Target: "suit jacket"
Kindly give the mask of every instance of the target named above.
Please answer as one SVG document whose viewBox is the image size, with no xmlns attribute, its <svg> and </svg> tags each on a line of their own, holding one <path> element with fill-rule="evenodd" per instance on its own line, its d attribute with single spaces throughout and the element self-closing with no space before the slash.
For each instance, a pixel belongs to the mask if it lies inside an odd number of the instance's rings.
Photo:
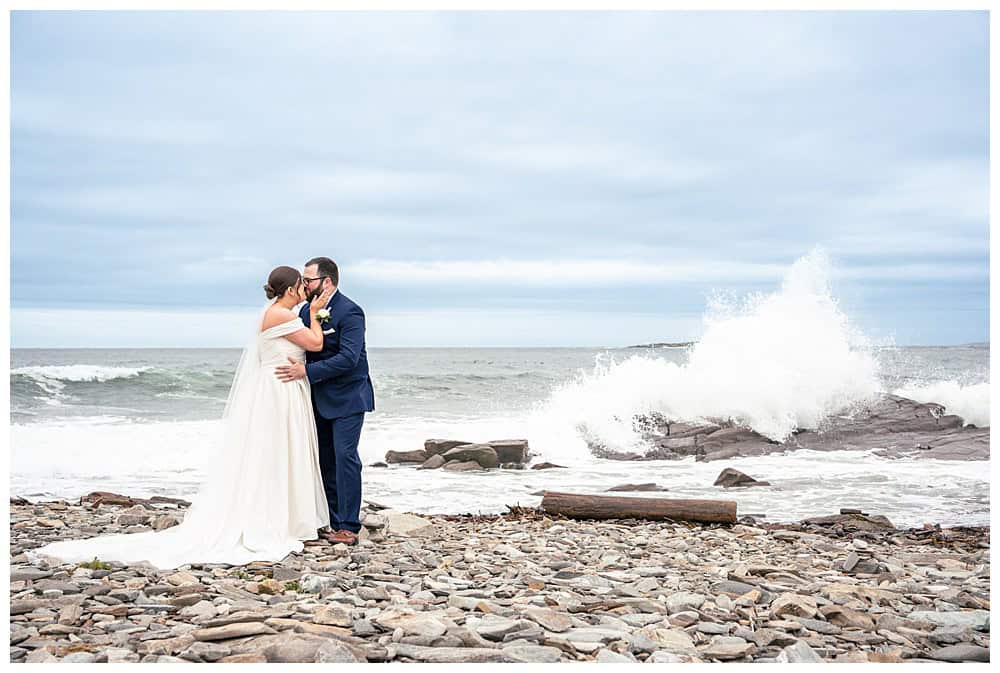
<svg viewBox="0 0 1000 673">
<path fill-rule="evenodd" d="M 337 289 L 327 306 L 330 312 L 330 319 L 323 324 L 324 338 L 323 350 L 316 352 L 306 352 L 306 373 L 311 386 L 314 408 L 323 418 L 332 419 L 374 410 L 374 393 L 369 371 L 365 342 L 365 317 L 362 308 Z M 305 303 L 300 310 L 300 316 L 307 327 L 310 326 L 309 304 Z"/>
</svg>

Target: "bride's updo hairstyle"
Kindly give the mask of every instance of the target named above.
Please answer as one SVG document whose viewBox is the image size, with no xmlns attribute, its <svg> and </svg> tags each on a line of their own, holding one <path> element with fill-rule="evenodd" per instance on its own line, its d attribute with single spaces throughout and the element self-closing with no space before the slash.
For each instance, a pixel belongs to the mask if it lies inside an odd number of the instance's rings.
<svg viewBox="0 0 1000 673">
<path fill-rule="evenodd" d="M 278 266 L 270 274 L 267 282 L 264 286 L 264 290 L 267 298 L 272 299 L 283 296 L 288 290 L 296 286 L 301 280 L 301 275 L 299 271 L 294 268 L 287 266 Z"/>
</svg>

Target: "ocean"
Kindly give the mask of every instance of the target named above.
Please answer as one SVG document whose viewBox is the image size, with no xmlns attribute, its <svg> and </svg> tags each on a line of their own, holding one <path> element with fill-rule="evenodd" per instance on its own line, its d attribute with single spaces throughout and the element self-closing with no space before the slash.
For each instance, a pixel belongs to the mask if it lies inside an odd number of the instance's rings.
<svg viewBox="0 0 1000 673">
<path fill-rule="evenodd" d="M 808 269 L 793 269 L 776 292 L 708 307 L 704 333 L 694 346 L 663 348 L 368 348 L 377 408 L 366 420 L 361 440 L 365 499 L 408 511 L 432 513 L 503 513 L 508 505 L 537 506 L 543 489 L 598 493 L 621 483 L 655 482 L 668 489 L 667 497 L 736 499 L 740 514 L 764 514 L 767 521 L 788 521 L 854 507 L 888 516 L 897 526 L 989 524 L 989 463 L 882 458 L 869 451 L 799 452 L 714 462 L 674 461 L 621 462 L 594 458 L 586 447 L 588 438 L 623 451 L 640 447 L 642 440 L 632 424 L 633 416 L 654 411 L 673 419 L 728 418 L 779 441 L 798 428 L 822 428 L 823 420 L 889 393 L 942 404 L 970 424 L 989 426 L 989 344 L 923 347 L 873 344 L 851 326 L 824 284 Z M 231 378 L 240 355 L 239 349 L 39 350 L 11 350 L 11 493 L 31 498 L 76 497 L 97 489 L 137 495 L 191 496 L 196 492 L 205 460 L 215 445 Z M 535 458 L 567 466 L 563 469 L 455 473 L 402 466 L 370 467 L 390 450 L 417 449 L 430 437 L 477 442 L 516 437 L 528 440 Z M 727 465 L 771 483 L 772 487 L 724 491 L 711 485 Z"/>
</svg>

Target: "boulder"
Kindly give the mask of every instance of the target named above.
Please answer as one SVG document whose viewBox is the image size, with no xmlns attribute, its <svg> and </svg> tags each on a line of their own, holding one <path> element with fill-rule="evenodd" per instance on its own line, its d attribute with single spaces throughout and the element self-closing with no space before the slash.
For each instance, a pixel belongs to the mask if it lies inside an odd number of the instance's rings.
<svg viewBox="0 0 1000 673">
<path fill-rule="evenodd" d="M 443 455 L 446 461 L 452 461 L 457 460 L 463 462 L 474 461 L 484 468 L 493 468 L 498 467 L 500 462 L 496 451 L 489 444 L 468 444 L 449 449 Z"/>
<path fill-rule="evenodd" d="M 397 451 L 389 450 L 385 456 L 385 461 L 390 464 L 411 463 L 423 463 L 429 457 L 426 451 L 422 450 L 402 451 Z"/>
<path fill-rule="evenodd" d="M 449 471 L 457 471 L 461 472 L 466 471 L 477 471 L 485 469 L 476 461 L 460 461 L 454 460 L 446 463 L 442 469 Z"/>
<path fill-rule="evenodd" d="M 435 439 L 426 439 L 424 445 L 424 449 L 428 455 L 439 455 L 444 453 L 449 450 L 458 446 L 473 444 L 472 442 L 455 440 Z"/>
<path fill-rule="evenodd" d="M 153 513 L 146 509 L 141 505 L 136 504 L 120 513 L 116 520 L 116 524 L 121 526 L 146 525 L 150 520 Z"/>
<path fill-rule="evenodd" d="M 181 522 L 181 518 L 173 514 L 162 514 L 153 519 L 152 524 L 152 528 L 156 531 L 164 530 L 177 525 Z"/>
<path fill-rule="evenodd" d="M 434 454 L 421 464 L 417 469 L 436 469 L 442 467 L 447 461 L 439 454 Z"/>
<path fill-rule="evenodd" d="M 528 440 L 518 439 L 511 439 L 507 440 L 493 440 L 486 443 L 495 450 L 500 463 L 523 463 L 527 461 L 528 457 Z"/>
<path fill-rule="evenodd" d="M 99 491 L 89 493 L 81 498 L 81 504 L 99 505 L 102 504 L 125 506 L 129 507 L 137 503 L 133 498 L 126 496 L 109 492 L 103 492 Z"/>
<path fill-rule="evenodd" d="M 733 468 L 725 468 L 718 476 L 713 485 L 716 486 L 721 486 L 725 488 L 740 487 L 763 486 L 771 485 L 767 481 L 759 481 Z"/>
<path fill-rule="evenodd" d="M 560 465 L 548 462 L 543 462 L 532 465 L 531 469 L 536 470 L 548 469 L 559 468 L 565 469 L 565 466 Z"/>
</svg>

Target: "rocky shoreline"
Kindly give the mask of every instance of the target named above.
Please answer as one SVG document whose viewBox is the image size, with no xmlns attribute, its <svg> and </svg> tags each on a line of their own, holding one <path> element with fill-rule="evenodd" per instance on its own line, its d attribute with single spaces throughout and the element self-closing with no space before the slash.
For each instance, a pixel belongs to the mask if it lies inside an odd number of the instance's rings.
<svg viewBox="0 0 1000 673">
<path fill-rule="evenodd" d="M 752 430 L 720 420 L 697 424 L 674 422 L 655 414 L 633 418 L 633 424 L 642 434 L 649 448 L 642 453 L 618 451 L 588 438 L 588 448 L 597 457 L 619 460 L 677 460 L 692 456 L 699 462 L 765 455 L 805 449 L 818 451 L 867 450 L 875 449 L 878 455 L 889 458 L 924 458 L 944 460 L 989 460 L 989 427 L 966 425 L 960 416 L 949 414 L 944 406 L 934 403 L 924 403 L 894 395 L 883 395 L 869 406 L 829 417 L 819 429 L 800 429 L 784 442 L 774 441 Z"/>
<path fill-rule="evenodd" d="M 235 567 L 197 564 L 169 570 L 101 562 L 59 565 L 31 564 L 24 552 L 52 541 L 168 527 L 183 518 L 186 502 L 167 499 L 142 500 L 107 494 L 78 501 L 35 502 L 11 498 L 11 662 L 640 662 L 989 661 L 989 529 L 971 528 L 897 530 L 877 518 L 848 512 L 797 524 L 767 525 L 745 518 L 737 525 L 699 525 L 626 519 L 595 521 L 563 519 L 537 510 L 517 508 L 498 516 L 417 516 L 366 504 L 362 541 L 356 548 L 315 541 L 280 562 Z"/>
<path fill-rule="evenodd" d="M 944 406 L 934 403 L 923 403 L 893 395 L 884 395 L 868 407 L 829 417 L 820 429 L 800 429 L 784 442 L 774 441 L 751 429 L 719 419 L 696 423 L 673 422 L 658 414 L 639 415 L 631 419 L 632 425 L 641 435 L 646 448 L 640 451 L 623 451 L 610 447 L 591 435 L 585 424 L 579 428 L 591 453 L 598 458 L 627 461 L 678 460 L 693 457 L 698 462 L 703 462 L 790 452 L 802 449 L 819 451 L 870 450 L 885 458 L 922 458 L 944 460 L 989 461 L 989 427 L 967 426 L 959 415 L 947 414 Z M 388 451 L 383 461 L 373 463 L 370 467 L 385 467 L 390 464 L 412 465 L 418 469 L 438 469 L 460 472 L 500 469 L 549 469 L 563 466 L 545 462 L 532 462 L 538 455 L 532 452 L 527 439 L 509 439 L 474 442 L 466 440 L 430 438 L 425 440 L 423 448 L 406 448 Z"/>
</svg>

